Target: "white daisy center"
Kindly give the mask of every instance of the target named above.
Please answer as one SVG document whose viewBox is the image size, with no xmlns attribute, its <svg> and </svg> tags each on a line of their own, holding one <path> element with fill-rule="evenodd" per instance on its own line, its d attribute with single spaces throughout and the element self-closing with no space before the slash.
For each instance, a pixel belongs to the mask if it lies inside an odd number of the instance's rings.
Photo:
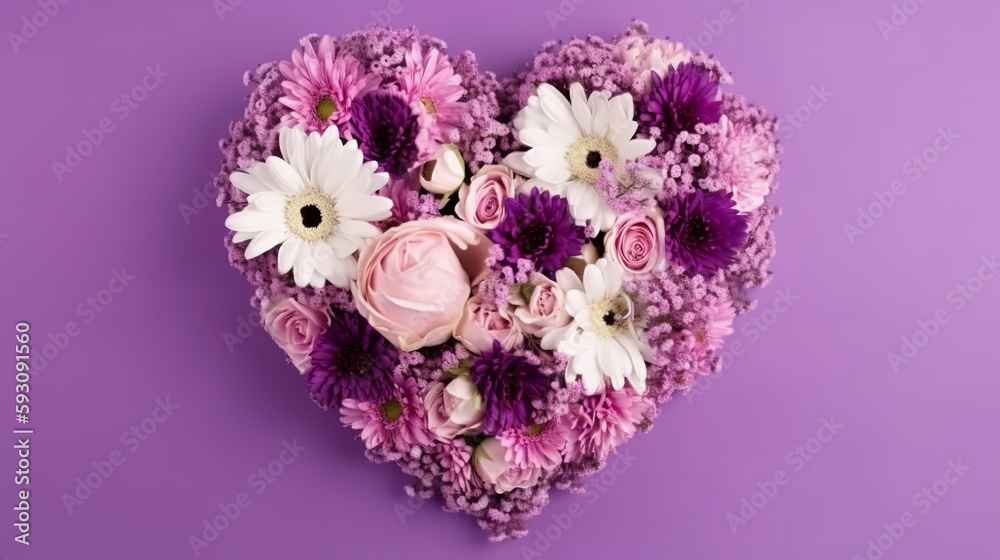
<svg viewBox="0 0 1000 560">
<path fill-rule="evenodd" d="M 575 179 L 591 184 L 595 183 L 599 175 L 598 167 L 602 161 L 607 160 L 617 163 L 618 159 L 617 149 L 611 141 L 605 137 L 589 136 L 582 136 L 569 147 L 566 154 L 566 158 L 570 171 Z"/>
<path fill-rule="evenodd" d="M 602 339 L 615 338 L 622 333 L 627 330 L 630 317 L 630 309 L 627 301 L 623 298 L 597 300 L 591 304 L 590 309 L 591 330 Z"/>
<path fill-rule="evenodd" d="M 333 200 L 318 189 L 310 188 L 298 193 L 290 198 L 285 209 L 285 219 L 288 229 L 300 239 L 311 242 L 322 240 L 327 238 L 333 233 L 338 222 Z"/>
</svg>

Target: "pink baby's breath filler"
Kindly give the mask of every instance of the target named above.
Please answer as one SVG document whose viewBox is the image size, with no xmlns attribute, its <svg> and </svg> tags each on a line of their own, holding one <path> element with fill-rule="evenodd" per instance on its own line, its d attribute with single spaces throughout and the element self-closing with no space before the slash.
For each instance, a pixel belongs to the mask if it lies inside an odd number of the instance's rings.
<svg viewBox="0 0 1000 560">
<path fill-rule="evenodd" d="M 472 52 L 449 54 L 445 42 L 410 29 L 369 28 L 338 37 L 307 35 L 291 53 L 290 60 L 264 63 L 243 77 L 251 90 L 247 106 L 221 142 L 223 171 L 214 180 L 234 231 L 224 238 L 230 262 L 256 289 L 250 304 L 261 313 L 264 326 L 306 381 L 306 395 L 357 434 L 358 447 L 374 463 L 392 462 L 413 479 L 404 492 L 420 499 L 439 498 L 445 511 L 467 513 L 495 542 L 528 535 L 527 521 L 541 513 L 553 489 L 583 493 L 585 478 L 601 471 L 622 445 L 651 428 L 661 406 L 722 367 L 722 352 L 741 315 L 755 307 L 752 290 L 767 285 L 776 245 L 772 223 L 781 212 L 772 203 L 781 153 L 775 117 L 732 90 L 733 78 L 713 56 L 650 33 L 647 24 L 636 21 L 611 41 L 595 36 L 547 42 L 522 71 L 501 81 L 480 69 Z"/>
</svg>

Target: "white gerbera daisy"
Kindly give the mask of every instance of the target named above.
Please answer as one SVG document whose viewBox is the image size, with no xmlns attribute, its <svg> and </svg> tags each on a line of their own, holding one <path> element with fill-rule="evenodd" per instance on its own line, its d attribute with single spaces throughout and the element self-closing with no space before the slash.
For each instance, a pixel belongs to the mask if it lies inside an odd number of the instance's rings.
<svg viewBox="0 0 1000 560">
<path fill-rule="evenodd" d="M 226 226 L 235 232 L 234 242 L 250 241 L 245 250 L 246 259 L 254 258 L 278 245 L 278 267 L 281 273 L 293 272 L 295 284 L 300 287 L 311 286 L 319 289 L 328 281 L 339 288 L 347 288 L 357 274 L 356 252 L 371 238 L 381 233 L 371 222 L 389 218 L 392 200 L 373 194 L 388 182 L 388 174 L 376 172 L 377 162 L 365 162 L 355 140 L 343 144 L 336 126 L 330 126 L 321 134 L 317 132 L 306 133 L 293 128 L 283 128 L 278 135 L 282 158 L 271 156 L 264 162 L 256 162 L 245 172 L 235 172 L 229 177 L 233 184 L 248 195 L 246 208 L 227 217 Z"/>
<path fill-rule="evenodd" d="M 605 391 L 605 377 L 616 391 L 622 389 L 626 380 L 638 393 L 644 393 L 646 388 L 646 361 L 652 361 L 651 349 L 638 337 L 634 323 L 634 309 L 632 299 L 623 290 L 622 271 L 619 265 L 603 258 L 585 267 L 582 283 L 577 277 L 566 293 L 566 310 L 573 318 L 567 337 L 559 344 L 558 349 L 569 357 L 566 375 L 567 383 L 582 378 L 586 393 L 590 395 Z"/>
<path fill-rule="evenodd" d="M 625 163 L 650 153 L 655 147 L 654 140 L 633 138 L 638 127 L 634 119 L 634 103 L 631 95 L 626 93 L 607 99 L 597 92 L 592 92 L 588 100 L 580 83 L 570 85 L 570 100 L 550 84 L 541 84 L 515 119 L 514 124 L 520 142 L 531 148 L 526 151 L 512 153 L 505 158 L 504 163 L 519 173 L 548 183 L 547 189 L 567 198 L 571 213 L 579 225 L 584 225 L 588 218 L 598 230 L 607 230 L 613 225 L 616 215 L 603 196 L 594 186 L 599 174 L 598 167 L 603 160 L 610 160 L 621 170 Z"/>
</svg>

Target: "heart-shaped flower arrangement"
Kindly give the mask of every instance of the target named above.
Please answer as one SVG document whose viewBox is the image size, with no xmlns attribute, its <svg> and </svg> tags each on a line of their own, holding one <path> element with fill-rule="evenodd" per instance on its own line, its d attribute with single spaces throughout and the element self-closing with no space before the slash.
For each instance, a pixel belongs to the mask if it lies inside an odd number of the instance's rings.
<svg viewBox="0 0 1000 560">
<path fill-rule="evenodd" d="M 614 448 L 650 427 L 660 405 L 721 365 L 718 351 L 736 316 L 753 306 L 746 289 L 765 285 L 775 240 L 770 225 L 778 210 L 767 203 L 779 162 L 774 118 L 740 96 L 721 91 L 732 79 L 714 58 L 647 35 L 646 25 L 637 22 L 610 43 L 596 37 L 546 45 L 523 73 L 503 81 L 479 71 L 473 53 L 447 57 L 444 42 L 409 30 L 366 29 L 339 38 L 308 36 L 288 62 L 262 64 L 244 80 L 255 85 L 244 115 L 221 144 L 225 156 L 218 200 L 229 208 L 229 260 L 257 288 L 251 304 L 261 309 L 264 326 L 302 374 L 313 401 L 359 433 L 372 462 L 393 461 L 417 480 L 406 491 L 422 497 L 441 496 L 446 510 L 469 513 L 497 540 L 525 535 L 523 521 L 540 512 L 552 487 L 582 491 L 581 479 L 602 469 Z"/>
</svg>

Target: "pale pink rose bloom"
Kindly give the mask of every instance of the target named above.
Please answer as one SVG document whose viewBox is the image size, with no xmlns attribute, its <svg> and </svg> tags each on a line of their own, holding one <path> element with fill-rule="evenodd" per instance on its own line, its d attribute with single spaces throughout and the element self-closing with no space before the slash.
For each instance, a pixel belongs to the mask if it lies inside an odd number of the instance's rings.
<svg viewBox="0 0 1000 560">
<path fill-rule="evenodd" d="M 471 352 L 478 354 L 492 349 L 494 340 L 500 341 L 505 350 L 509 351 L 520 346 L 524 340 L 524 334 L 519 326 L 515 322 L 507 306 L 497 307 L 483 303 L 481 296 L 477 293 L 470 298 L 466 304 L 463 313 L 454 330 L 454 337 L 461 342 Z"/>
<path fill-rule="evenodd" d="M 405 223 L 390 229 L 372 240 L 361 252 L 358 261 L 358 280 L 352 284 L 353 299 L 361 315 L 393 344 L 405 351 L 441 344 L 449 339 L 462 316 L 473 285 L 477 284 L 488 271 L 485 262 L 491 243 L 480 232 L 452 216 Z"/>
<path fill-rule="evenodd" d="M 484 414 L 481 393 L 466 373 L 448 381 L 435 381 L 429 385 L 424 400 L 430 430 L 443 440 L 449 440 L 462 435 L 479 433 Z"/>
<path fill-rule="evenodd" d="M 664 229 L 663 216 L 657 211 L 649 209 L 631 211 L 619 216 L 605 239 L 605 256 L 620 265 L 627 279 L 645 275 L 661 268 L 665 264 Z"/>
<path fill-rule="evenodd" d="M 504 203 L 506 199 L 515 197 L 518 186 L 524 181 L 516 176 L 510 168 L 502 165 L 487 165 L 480 169 L 467 186 L 463 184 L 459 190 L 459 201 L 455 209 L 456 214 L 462 219 L 477 228 L 483 230 L 495 229 L 506 216 Z"/>
<path fill-rule="evenodd" d="M 310 353 L 315 339 L 325 331 L 331 320 L 325 311 L 304 305 L 293 299 L 283 295 L 271 299 L 264 305 L 264 327 L 278 345 L 288 356 L 293 365 L 302 373 L 310 366 Z"/>
<path fill-rule="evenodd" d="M 524 332 L 544 340 L 549 333 L 567 326 L 573 320 L 565 309 L 565 294 L 562 288 L 554 281 L 539 273 L 535 273 L 531 279 L 531 283 L 534 287 L 529 298 L 525 301 L 524 296 L 513 289 L 511 293 L 511 301 L 516 307 L 514 314 L 515 322 Z M 558 273 L 567 274 L 573 272 L 566 270 Z"/>
</svg>

